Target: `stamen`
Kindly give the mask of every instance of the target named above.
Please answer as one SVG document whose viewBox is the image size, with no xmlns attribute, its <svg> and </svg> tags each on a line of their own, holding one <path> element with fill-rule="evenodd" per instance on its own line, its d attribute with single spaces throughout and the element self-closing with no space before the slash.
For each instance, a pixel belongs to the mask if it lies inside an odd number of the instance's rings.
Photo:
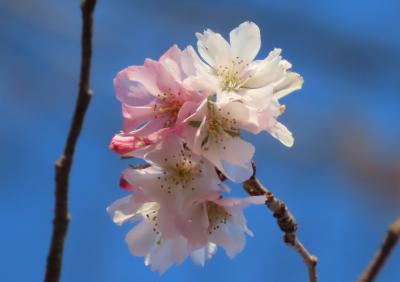
<svg viewBox="0 0 400 282">
<path fill-rule="evenodd" d="M 212 232 L 220 228 L 220 225 L 228 223 L 227 222 L 227 221 L 231 216 L 231 214 L 226 211 L 223 206 L 221 206 L 213 202 L 208 201 L 206 204 L 209 223 L 209 227 L 208 228 L 209 234 L 212 234 Z"/>
</svg>

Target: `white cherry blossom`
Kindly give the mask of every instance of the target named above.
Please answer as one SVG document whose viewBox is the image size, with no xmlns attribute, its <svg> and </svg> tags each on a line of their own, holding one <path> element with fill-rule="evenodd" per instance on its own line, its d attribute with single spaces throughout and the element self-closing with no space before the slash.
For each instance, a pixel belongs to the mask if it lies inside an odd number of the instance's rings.
<svg viewBox="0 0 400 282">
<path fill-rule="evenodd" d="M 216 93 L 216 103 L 224 103 L 232 101 L 241 101 L 243 107 L 252 107 L 260 114 L 258 118 L 262 120 L 261 124 L 268 124 L 262 129 L 269 132 L 287 146 L 292 146 L 294 141 L 291 133 L 285 126 L 275 120 L 285 110 L 279 103 L 279 99 L 302 87 L 303 79 L 299 74 L 289 71 L 291 64 L 280 56 L 282 49 L 275 48 L 264 60 L 254 60 L 260 49 L 261 44 L 260 31 L 257 25 L 251 22 L 245 22 L 230 32 L 230 39 L 229 43 L 219 34 L 208 29 L 201 33 L 196 33 L 198 40 L 198 50 L 203 60 L 201 60 L 191 46 L 185 49 L 183 57 L 184 61 L 193 62 L 184 64 L 190 66 L 185 69 L 192 77 L 187 81 L 195 88 Z"/>
<path fill-rule="evenodd" d="M 187 143 L 187 146 L 195 153 L 201 155 L 207 159 L 225 175 L 234 182 L 242 182 L 250 177 L 252 173 L 251 161 L 255 151 L 254 146 L 240 137 L 240 129 L 246 129 L 250 131 L 257 131 L 258 126 L 257 119 L 251 111 L 245 111 L 246 108 L 240 106 L 238 102 L 232 102 L 221 105 L 219 105 L 210 100 L 205 100 L 199 107 L 194 114 L 186 119 L 187 125 L 183 131 L 182 134 Z"/>
</svg>

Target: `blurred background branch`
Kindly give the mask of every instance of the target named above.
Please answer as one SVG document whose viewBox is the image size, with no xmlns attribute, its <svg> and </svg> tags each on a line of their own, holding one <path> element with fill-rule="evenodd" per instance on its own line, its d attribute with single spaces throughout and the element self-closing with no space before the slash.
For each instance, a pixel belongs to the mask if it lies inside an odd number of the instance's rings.
<svg viewBox="0 0 400 282">
<path fill-rule="evenodd" d="M 360 183 L 360 186 L 362 194 L 369 194 L 373 195 L 374 199 L 378 198 L 388 203 L 392 202 L 396 206 L 400 197 L 400 156 L 396 148 L 397 138 L 393 138 L 393 147 L 385 146 L 382 143 L 379 147 L 378 142 L 374 144 L 369 137 L 374 134 L 368 130 L 362 121 L 354 121 L 352 122 L 347 122 L 345 127 L 341 126 L 342 134 L 346 138 L 336 138 L 338 143 L 339 160 L 342 164 L 348 176 Z"/>
<path fill-rule="evenodd" d="M 385 263 L 398 242 L 400 235 L 400 217 L 394 223 L 390 225 L 386 236 L 383 242 L 381 247 L 377 253 L 368 266 L 366 270 L 362 275 L 359 280 L 359 282 L 370 282 L 374 281 L 376 277 Z"/>
<path fill-rule="evenodd" d="M 76 145 L 81 131 L 85 116 L 87 110 L 92 96 L 92 92 L 89 88 L 90 72 L 92 49 L 93 16 L 96 0 L 82 0 L 81 4 L 82 18 L 83 21 L 81 42 L 82 46 L 79 92 L 73 117 L 63 153 L 57 161 L 55 165 L 55 170 L 56 174 L 55 205 L 52 237 L 47 262 L 45 278 L 45 282 L 55 282 L 60 280 L 61 273 L 64 244 L 69 222 L 68 203 L 68 195 L 69 177 Z"/>
</svg>

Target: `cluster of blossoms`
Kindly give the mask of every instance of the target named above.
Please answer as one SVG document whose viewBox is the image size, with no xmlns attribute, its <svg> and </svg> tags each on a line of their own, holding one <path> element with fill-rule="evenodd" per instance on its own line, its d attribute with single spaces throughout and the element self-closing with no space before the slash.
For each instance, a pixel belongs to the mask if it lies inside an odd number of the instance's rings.
<svg viewBox="0 0 400 282">
<path fill-rule="evenodd" d="M 301 87 L 304 82 L 299 74 L 289 71 L 291 64 L 280 57 L 281 49 L 274 49 L 264 60 L 255 60 L 261 44 L 259 27 L 251 22 L 245 22 L 230 32 L 230 43 L 219 34 L 209 30 L 196 34 L 199 57 L 191 45 L 182 51 L 176 46 L 171 47 L 158 61 L 146 59 L 143 66 L 131 66 L 119 72 L 114 80 L 116 95 L 121 102 L 124 121 L 123 130 L 112 139 L 110 148 L 121 156 L 141 158 L 146 161 L 146 166 L 126 168 L 121 177 L 121 185 L 130 195 L 115 202 L 107 209 L 116 224 L 122 224 L 129 221 L 140 221 L 125 237 L 133 256 L 145 256 L 145 264 L 162 273 L 173 264 L 179 264 L 190 256 L 195 263 L 202 265 L 214 255 L 218 245 L 225 249 L 229 257 L 235 256 L 245 246 L 245 234 L 252 235 L 246 224 L 242 209 L 248 205 L 265 203 L 263 196 L 242 198 L 225 198 L 230 189 L 219 179 L 221 174 L 233 182 L 240 183 L 252 176 L 251 162 L 255 150 L 254 146 L 240 137 L 243 130 L 256 134 L 265 130 L 288 147 L 293 146 L 293 137 L 289 130 L 276 120 L 286 109 L 278 100 Z"/>
</svg>

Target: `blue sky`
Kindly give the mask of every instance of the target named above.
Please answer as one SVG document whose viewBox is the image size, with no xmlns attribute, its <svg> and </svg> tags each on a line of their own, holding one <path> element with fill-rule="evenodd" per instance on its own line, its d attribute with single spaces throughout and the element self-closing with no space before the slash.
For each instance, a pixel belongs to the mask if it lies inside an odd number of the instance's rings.
<svg viewBox="0 0 400 282">
<path fill-rule="evenodd" d="M 260 1 L 253 0 L 215 1 L 99 1 L 95 14 L 94 53 L 91 86 L 95 92 L 78 146 L 71 176 L 70 203 L 72 220 L 67 238 L 62 281 L 148 281 L 230 281 L 307 281 L 305 267 L 295 253 L 283 244 L 274 220 L 264 207 L 252 207 L 247 210 L 249 225 L 256 237 L 248 238 L 246 249 L 232 261 L 221 251 L 202 269 L 189 261 L 171 269 L 161 277 L 144 266 L 142 259 L 131 256 L 124 242 L 125 233 L 133 226 L 118 227 L 113 224 L 105 210 L 110 203 L 126 194 L 118 188 L 119 174 L 130 161 L 122 161 L 108 149 L 109 140 L 121 127 L 120 107 L 114 96 L 112 80 L 117 72 L 128 65 L 141 64 L 146 57 L 157 58 L 174 43 L 182 47 L 196 43 L 194 33 L 209 27 L 225 35 L 246 19 L 256 22 L 262 30 L 262 48 L 259 56 L 264 56 L 274 47 L 282 47 L 284 56 L 305 79 L 304 89 L 282 100 L 288 108 L 282 120 L 294 133 L 297 142 L 292 149 L 287 149 L 266 133 L 255 136 L 245 136 L 257 146 L 258 176 L 274 193 L 288 204 L 298 220 L 300 238 L 313 254 L 319 257 L 318 271 L 322 282 L 355 281 L 379 245 L 387 226 L 399 213 L 399 179 L 389 182 L 390 171 L 398 171 L 400 156 L 398 145 L 400 138 L 399 119 L 400 91 L 399 68 L 400 64 L 399 1 Z M 0 110 L 2 114 L 0 148 L 0 220 L 2 224 L 0 235 L 0 276 L 2 281 L 40 281 L 43 276 L 50 235 L 53 205 L 54 176 L 53 165 L 62 150 L 76 96 L 80 54 L 80 13 L 78 1 L 21 1 L 4 0 L 0 4 Z M 382 271 L 379 281 L 394 282 L 400 279 L 400 247 Z M 234 195 L 245 195 L 239 187 L 234 186 Z"/>
</svg>

